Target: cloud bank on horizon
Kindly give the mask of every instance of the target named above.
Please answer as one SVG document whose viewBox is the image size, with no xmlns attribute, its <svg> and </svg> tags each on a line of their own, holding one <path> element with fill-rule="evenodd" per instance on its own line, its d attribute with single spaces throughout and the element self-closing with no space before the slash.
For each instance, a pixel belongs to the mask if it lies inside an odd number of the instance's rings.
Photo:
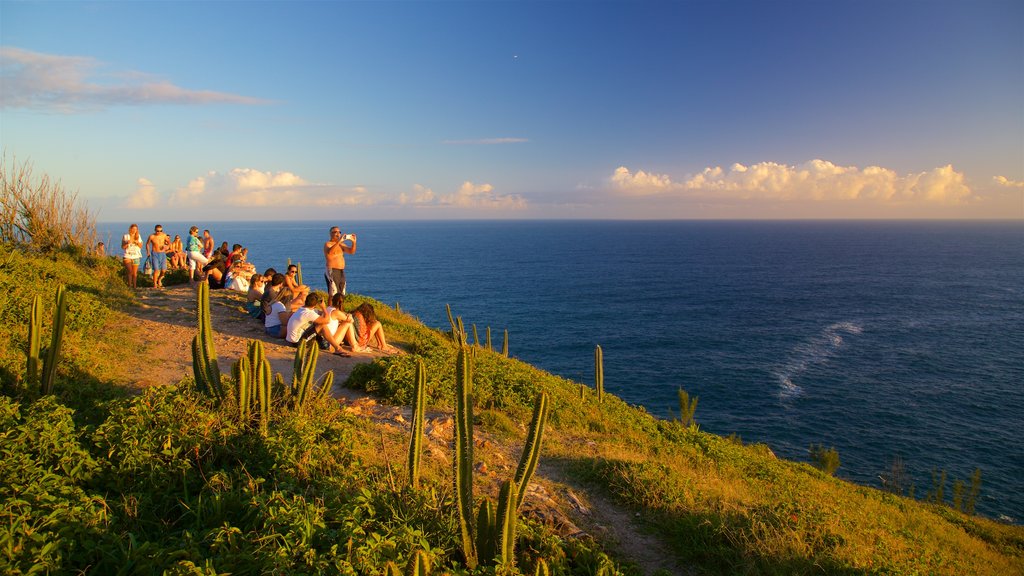
<svg viewBox="0 0 1024 576">
<path fill-rule="evenodd" d="M 964 175 L 948 165 L 917 174 L 898 175 L 894 170 L 872 165 L 862 169 L 852 166 L 840 166 L 825 160 L 815 159 L 798 166 L 793 166 L 771 162 L 763 162 L 748 166 L 736 162 L 727 171 L 718 166 L 706 168 L 699 173 L 680 181 L 673 181 L 670 176 L 638 170 L 634 172 L 624 166 L 617 168 L 610 179 L 614 188 L 621 193 L 635 196 L 662 195 L 682 197 L 791 202 L 798 201 L 838 201 L 884 203 L 930 203 L 950 205 L 964 204 L 977 199 L 964 181 Z"/>
<path fill-rule="evenodd" d="M 521 195 L 497 193 L 491 184 L 476 184 L 466 180 L 457 190 L 439 194 L 421 184 L 414 185 L 411 191 L 397 194 L 371 192 L 365 185 L 349 186 L 311 182 L 295 173 L 284 171 L 275 172 L 244 168 L 237 168 L 226 172 L 212 171 L 192 179 L 186 184 L 161 193 L 155 184 L 146 178 L 138 178 L 134 192 L 126 197 L 109 199 L 111 207 L 122 205 L 133 210 L 158 210 L 165 213 L 168 209 L 187 211 L 217 205 L 228 209 L 236 214 L 251 215 L 255 212 L 285 208 L 314 210 L 332 207 L 405 207 L 428 210 L 446 207 L 487 211 L 524 210 L 529 205 Z"/>
</svg>

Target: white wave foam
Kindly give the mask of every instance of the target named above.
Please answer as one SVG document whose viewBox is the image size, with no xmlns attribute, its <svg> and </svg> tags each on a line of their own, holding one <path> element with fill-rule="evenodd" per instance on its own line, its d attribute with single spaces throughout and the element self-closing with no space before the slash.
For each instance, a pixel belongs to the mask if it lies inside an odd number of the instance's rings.
<svg viewBox="0 0 1024 576">
<path fill-rule="evenodd" d="M 825 364 L 836 355 L 845 342 L 842 334 L 857 335 L 862 333 L 863 327 L 856 323 L 847 321 L 834 323 L 824 328 L 817 334 L 794 346 L 785 364 L 774 372 L 779 384 L 778 394 L 780 399 L 788 399 L 803 394 L 803 389 L 793 381 L 800 376 L 812 366 Z"/>
</svg>

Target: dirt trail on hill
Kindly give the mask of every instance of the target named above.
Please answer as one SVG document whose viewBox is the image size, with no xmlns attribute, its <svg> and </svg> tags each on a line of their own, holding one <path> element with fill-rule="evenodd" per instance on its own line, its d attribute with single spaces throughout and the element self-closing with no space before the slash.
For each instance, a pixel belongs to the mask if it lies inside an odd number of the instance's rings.
<svg viewBox="0 0 1024 576">
<path fill-rule="evenodd" d="M 597 492 L 572 480 L 561 463 L 546 461 L 542 463 L 529 487 L 523 512 L 551 526 L 562 535 L 570 538 L 590 534 L 605 542 L 623 559 L 635 563 L 644 574 L 664 573 L 687 574 L 693 571 L 677 565 L 657 538 L 644 532 L 634 516 Z M 137 295 L 139 305 L 126 311 L 131 328 L 128 332 L 138 334 L 131 356 L 124 358 L 121 382 L 133 388 L 172 384 L 192 374 L 191 341 L 196 332 L 196 289 L 185 284 L 160 290 L 141 288 Z M 225 290 L 212 290 L 209 295 L 216 350 L 222 372 L 247 352 L 248 340 L 262 340 L 273 371 L 291 378 L 295 349 L 265 335 L 262 323 L 245 314 L 245 295 Z M 396 435 L 407 434 L 410 408 L 382 405 L 366 393 L 341 387 L 356 365 L 370 362 L 382 353 L 362 354 L 346 357 L 323 353 L 318 357 L 317 376 L 333 369 L 336 383 L 332 393 L 343 405 L 344 410 Z M 476 472 L 487 487 L 482 491 L 496 494 L 500 481 L 512 473 L 519 457 L 519 446 L 503 445 L 481 430 L 474 439 L 479 451 Z M 451 412 L 433 411 L 427 414 L 425 451 L 427 458 L 438 458 L 447 463 L 453 431 Z"/>
<path fill-rule="evenodd" d="M 139 387 L 177 382 L 184 376 L 192 374 L 191 343 L 197 329 L 196 316 L 196 289 L 187 285 L 178 285 L 161 290 L 140 288 L 138 295 L 139 306 L 126 311 L 138 324 L 141 340 L 138 358 L 157 359 L 161 361 L 138 366 L 125 376 L 130 386 Z M 232 363 L 247 353 L 248 340 L 254 339 L 262 341 L 273 370 L 290 379 L 295 350 L 282 340 L 270 338 L 264 333 L 262 321 L 255 320 L 245 313 L 245 295 L 225 290 L 210 290 L 211 321 L 213 326 L 216 351 L 222 371 L 226 372 Z M 335 383 L 345 382 L 355 365 L 369 362 L 382 354 L 358 354 L 348 358 L 322 352 L 318 362 L 318 376 L 329 370 L 335 371 Z M 341 391 L 340 385 L 335 387 L 336 393 Z"/>
</svg>

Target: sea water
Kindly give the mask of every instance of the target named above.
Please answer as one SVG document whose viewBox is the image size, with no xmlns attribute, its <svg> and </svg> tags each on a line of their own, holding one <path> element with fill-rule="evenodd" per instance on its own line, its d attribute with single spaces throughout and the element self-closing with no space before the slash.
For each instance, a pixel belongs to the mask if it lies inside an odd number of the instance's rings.
<svg viewBox="0 0 1024 576">
<path fill-rule="evenodd" d="M 288 259 L 301 263 L 304 282 L 323 290 L 323 245 L 333 224 L 358 235 L 358 252 L 346 257 L 348 289 L 400 307 L 431 326 L 447 329 L 446 303 L 482 336 L 489 325 L 496 347 L 508 329 L 511 355 L 561 376 L 593 385 L 593 349 L 599 343 L 604 351 L 605 389 L 666 419 L 678 414 L 677 388 L 700 398 L 695 418 L 703 430 L 768 444 L 780 457 L 806 461 L 811 443 L 834 447 L 841 457 L 840 477 L 876 487 L 899 455 L 920 497 L 932 488 L 931 470 L 947 470 L 949 495 L 954 477 L 968 482 L 975 467 L 983 471 L 978 513 L 1015 522 L 1024 520 L 1024 269 L 1024 225 L 1020 222 L 882 222 L 528 221 L 340 222 L 194 222 L 220 241 L 245 244 L 255 265 L 283 270 Z M 99 228 L 115 242 L 127 225 L 107 223 Z M 189 223 L 163 223 L 167 232 L 185 237 Z"/>
</svg>

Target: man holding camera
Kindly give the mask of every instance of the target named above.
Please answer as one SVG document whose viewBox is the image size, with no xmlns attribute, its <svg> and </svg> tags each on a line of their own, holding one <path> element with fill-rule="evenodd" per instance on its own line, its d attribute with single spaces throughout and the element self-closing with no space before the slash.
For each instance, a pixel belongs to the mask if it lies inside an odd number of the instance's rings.
<svg viewBox="0 0 1024 576">
<path fill-rule="evenodd" d="M 356 234 L 350 234 L 342 235 L 339 228 L 335 226 L 330 229 L 330 240 L 324 244 L 324 251 L 326 262 L 325 278 L 327 283 L 329 298 L 336 293 L 346 294 L 345 265 L 344 254 L 354 254 L 356 250 Z M 345 244 L 345 240 L 351 240 L 351 244 Z"/>
</svg>

